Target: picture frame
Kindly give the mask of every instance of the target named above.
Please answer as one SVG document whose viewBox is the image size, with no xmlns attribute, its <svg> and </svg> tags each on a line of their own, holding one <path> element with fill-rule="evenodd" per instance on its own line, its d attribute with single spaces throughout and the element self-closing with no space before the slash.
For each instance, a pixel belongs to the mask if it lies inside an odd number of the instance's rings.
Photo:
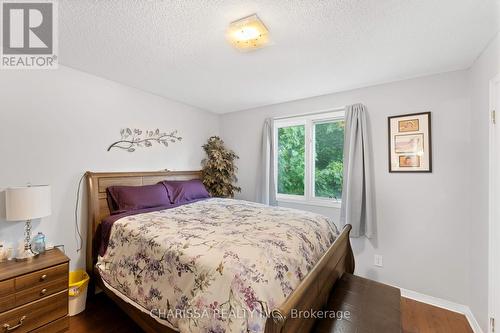
<svg viewBox="0 0 500 333">
<path fill-rule="evenodd" d="M 431 125 L 431 112 L 423 112 L 419 113 L 414 113 L 392 116 L 388 117 L 388 145 L 389 173 L 428 173 L 432 172 L 432 148 Z"/>
</svg>

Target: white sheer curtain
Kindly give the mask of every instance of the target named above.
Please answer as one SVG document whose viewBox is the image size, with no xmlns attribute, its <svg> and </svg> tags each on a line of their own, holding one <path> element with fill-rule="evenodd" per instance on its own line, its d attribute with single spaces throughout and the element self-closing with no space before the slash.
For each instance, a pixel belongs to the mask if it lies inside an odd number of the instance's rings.
<svg viewBox="0 0 500 333">
<path fill-rule="evenodd" d="M 344 162 L 342 202 L 341 209 L 340 222 L 341 226 L 348 224 L 352 225 L 351 236 L 356 237 L 365 236 L 369 238 L 375 235 L 374 206 L 374 202 L 372 190 L 371 167 L 367 130 L 366 107 L 362 104 L 354 104 L 346 107 L 344 151 Z"/>
<path fill-rule="evenodd" d="M 276 193 L 274 177 L 274 153 L 273 130 L 273 119 L 267 118 L 264 123 L 262 135 L 261 157 L 257 181 L 257 186 L 256 201 L 268 205 L 276 205 Z"/>
</svg>

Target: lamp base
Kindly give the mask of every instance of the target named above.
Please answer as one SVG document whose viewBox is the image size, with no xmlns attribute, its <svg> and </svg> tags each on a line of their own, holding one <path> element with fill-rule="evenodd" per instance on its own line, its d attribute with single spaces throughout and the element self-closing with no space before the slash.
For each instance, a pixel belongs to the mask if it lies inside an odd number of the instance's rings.
<svg viewBox="0 0 500 333">
<path fill-rule="evenodd" d="M 34 252 L 30 249 L 28 249 L 18 255 L 15 259 L 16 262 L 24 261 L 28 261 L 33 259 L 37 257 L 40 254 L 35 252 Z"/>
<path fill-rule="evenodd" d="M 39 255 L 39 253 L 32 251 L 30 243 L 31 243 L 31 220 L 27 219 L 25 223 L 25 230 L 24 251 L 18 255 L 15 259 L 15 261 L 27 261 L 31 260 Z"/>
</svg>

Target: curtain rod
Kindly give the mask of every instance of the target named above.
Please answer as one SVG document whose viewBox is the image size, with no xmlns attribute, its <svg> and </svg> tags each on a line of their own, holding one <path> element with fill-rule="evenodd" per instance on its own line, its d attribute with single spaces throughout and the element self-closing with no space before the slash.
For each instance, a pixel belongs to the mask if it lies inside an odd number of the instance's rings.
<svg viewBox="0 0 500 333">
<path fill-rule="evenodd" d="M 287 116 L 274 117 L 272 118 L 273 120 L 286 119 L 300 117 L 309 116 L 326 113 L 331 112 L 341 111 L 345 110 L 346 106 L 342 106 L 344 107 L 338 107 L 324 110 L 307 113 L 300 114 Z"/>
</svg>

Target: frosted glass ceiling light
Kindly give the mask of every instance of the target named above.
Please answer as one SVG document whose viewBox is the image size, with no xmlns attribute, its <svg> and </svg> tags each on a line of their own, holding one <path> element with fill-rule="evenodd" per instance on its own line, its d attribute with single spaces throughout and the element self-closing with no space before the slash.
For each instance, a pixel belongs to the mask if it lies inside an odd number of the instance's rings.
<svg viewBox="0 0 500 333">
<path fill-rule="evenodd" d="M 231 23 L 228 28 L 226 36 L 229 42 L 238 50 L 245 52 L 261 48 L 270 42 L 268 29 L 255 13 L 253 15 L 240 19 Z"/>
</svg>

